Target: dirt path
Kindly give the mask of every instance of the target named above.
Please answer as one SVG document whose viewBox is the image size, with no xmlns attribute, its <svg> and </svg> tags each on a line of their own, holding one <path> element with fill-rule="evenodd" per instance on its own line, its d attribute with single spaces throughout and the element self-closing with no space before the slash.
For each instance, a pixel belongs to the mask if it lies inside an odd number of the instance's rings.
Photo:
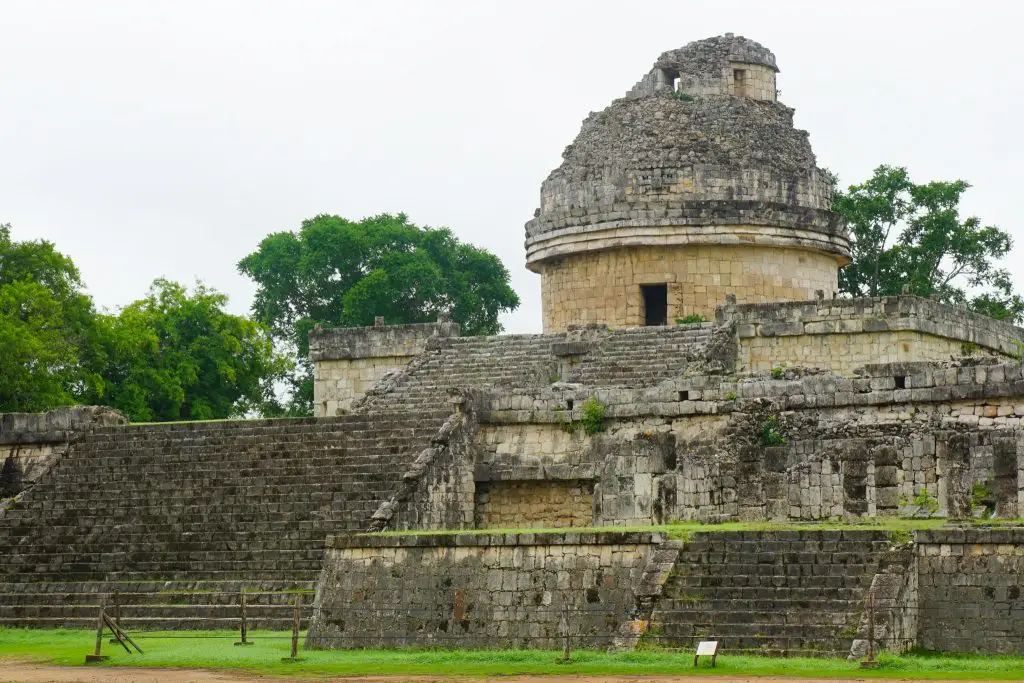
<svg viewBox="0 0 1024 683">
<path fill-rule="evenodd" d="M 161 669 L 120 667 L 106 668 L 64 667 L 50 665 L 4 661 L 0 663 L 0 682 L 37 683 L 230 683 L 250 681 L 289 683 L 289 679 L 198 669 Z M 519 676 L 490 679 L 466 679 L 423 676 L 369 676 L 363 677 L 309 678 L 294 680 L 306 683 L 310 680 L 363 683 L 397 683 L 410 680 L 415 683 L 436 683 L 459 680 L 466 681 L 499 680 L 503 683 L 664 683 L 670 681 L 682 683 L 792 683 L 862 683 L 865 679 L 822 679 L 775 677 L 737 677 L 611 676 L 605 677 L 583 676 Z M 908 679 L 904 683 L 935 683 Z"/>
</svg>

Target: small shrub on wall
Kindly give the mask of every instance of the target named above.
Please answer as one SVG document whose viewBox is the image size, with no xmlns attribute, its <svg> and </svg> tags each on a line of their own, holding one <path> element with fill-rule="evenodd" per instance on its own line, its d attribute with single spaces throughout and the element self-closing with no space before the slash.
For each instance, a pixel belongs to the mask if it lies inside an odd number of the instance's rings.
<svg viewBox="0 0 1024 683">
<path fill-rule="evenodd" d="M 595 397 L 591 397 L 581 406 L 581 412 L 580 421 L 586 434 L 591 435 L 605 431 L 605 414 L 608 407 Z"/>
</svg>

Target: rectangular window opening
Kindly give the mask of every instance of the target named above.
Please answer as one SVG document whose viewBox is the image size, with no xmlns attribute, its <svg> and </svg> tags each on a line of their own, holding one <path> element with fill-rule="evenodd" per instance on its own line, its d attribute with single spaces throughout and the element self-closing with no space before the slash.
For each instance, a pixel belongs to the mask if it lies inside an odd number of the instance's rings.
<svg viewBox="0 0 1024 683">
<path fill-rule="evenodd" d="M 653 284 L 651 285 L 641 285 L 641 292 L 643 300 L 644 310 L 644 326 L 663 326 L 667 324 L 667 306 L 668 302 L 667 291 L 667 284 Z"/>
<path fill-rule="evenodd" d="M 894 376 L 895 384 L 895 389 L 906 389 L 906 376 Z"/>
<path fill-rule="evenodd" d="M 734 69 L 734 93 L 737 95 L 745 95 L 745 70 L 741 69 Z"/>
</svg>

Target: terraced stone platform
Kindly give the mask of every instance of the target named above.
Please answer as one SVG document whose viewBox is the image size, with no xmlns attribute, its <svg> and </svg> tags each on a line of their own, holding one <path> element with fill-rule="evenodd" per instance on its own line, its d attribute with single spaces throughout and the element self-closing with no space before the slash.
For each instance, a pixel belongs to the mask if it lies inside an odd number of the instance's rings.
<svg viewBox="0 0 1024 683">
<path fill-rule="evenodd" d="M 712 335 L 713 324 L 708 323 L 608 331 L 605 327 L 582 331 L 575 338 L 565 334 L 507 335 L 489 337 L 439 338 L 432 340 L 425 352 L 391 380 L 379 384 L 364 401 L 357 401 L 357 410 L 390 406 L 410 410 L 431 406 L 451 389 L 465 388 L 484 389 L 498 388 L 507 389 L 545 387 L 557 382 L 579 383 L 592 388 L 617 387 L 647 387 L 680 375 L 692 363 L 703 358 Z"/>
<path fill-rule="evenodd" d="M 298 419 L 101 427 L 77 441 L 55 466 L 0 516 L 0 626 L 83 626 L 94 622 L 98 594 L 120 592 L 124 624 L 134 628 L 221 628 L 236 625 L 238 593 L 242 588 L 255 593 L 250 600 L 252 628 L 289 627 L 294 593 L 312 591 L 319 572 L 326 534 L 366 529 L 372 514 L 399 486 L 402 473 L 431 440 L 449 413 L 445 411 Z"/>
<path fill-rule="evenodd" d="M 845 656 L 857 631 L 871 582 L 891 544 L 887 532 L 868 530 L 784 531 L 695 533 L 682 549 L 652 615 L 652 630 L 648 640 L 655 644 L 692 649 L 699 640 L 718 640 L 721 651 L 798 655 Z"/>
</svg>

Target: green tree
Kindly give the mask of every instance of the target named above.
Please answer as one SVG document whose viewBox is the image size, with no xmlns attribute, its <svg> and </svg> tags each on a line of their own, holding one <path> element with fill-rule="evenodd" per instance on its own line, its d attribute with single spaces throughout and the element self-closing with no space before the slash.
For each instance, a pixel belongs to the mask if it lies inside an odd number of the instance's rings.
<svg viewBox="0 0 1024 683">
<path fill-rule="evenodd" d="M 42 411 L 75 402 L 96 380 L 79 363 L 81 350 L 89 344 L 94 316 L 92 299 L 84 293 L 79 273 L 71 259 L 57 251 L 52 243 L 42 240 L 13 242 L 10 224 L 0 225 L 0 411 Z"/>
<path fill-rule="evenodd" d="M 190 295 L 184 286 L 160 278 L 154 282 L 147 297 L 124 307 L 118 314 L 99 317 L 96 343 L 91 347 L 88 362 L 102 379 L 87 400 L 117 408 L 136 421 L 166 421 L 229 418 L 255 412 L 278 412 L 272 386 L 291 366 L 275 352 L 267 328 L 242 316 L 231 315 L 223 310 L 228 297 L 199 284 Z"/>
<path fill-rule="evenodd" d="M 1024 300 L 1016 294 L 1008 271 L 997 264 L 1012 248 L 1012 237 L 995 226 L 983 225 L 978 217 L 960 218 L 959 201 L 970 185 L 962 180 L 914 184 L 905 168 L 881 165 L 870 179 L 836 195 L 833 208 L 846 218 L 853 238 L 852 263 L 840 271 L 839 281 L 840 291 L 853 296 L 878 296 L 900 294 L 906 288 L 910 293 L 960 305 L 996 318 L 1017 322 L 1024 320 Z"/>
<path fill-rule="evenodd" d="M 326 326 L 370 326 L 376 316 L 383 316 L 387 324 L 429 322 L 446 312 L 459 324 L 464 335 L 494 334 L 500 331 L 499 313 L 515 309 L 520 301 L 509 285 L 509 272 L 494 254 L 457 240 L 448 228 L 434 229 L 416 226 L 403 214 L 383 214 L 356 222 L 332 215 L 320 215 L 303 222 L 298 232 L 277 232 L 263 239 L 257 250 L 240 261 L 238 270 L 255 281 L 258 287 L 253 306 L 254 317 L 269 326 L 276 340 L 298 353 L 300 370 L 291 379 L 291 412 L 308 413 L 312 405 L 312 381 L 308 353 L 308 333 L 317 323 Z"/>
</svg>

